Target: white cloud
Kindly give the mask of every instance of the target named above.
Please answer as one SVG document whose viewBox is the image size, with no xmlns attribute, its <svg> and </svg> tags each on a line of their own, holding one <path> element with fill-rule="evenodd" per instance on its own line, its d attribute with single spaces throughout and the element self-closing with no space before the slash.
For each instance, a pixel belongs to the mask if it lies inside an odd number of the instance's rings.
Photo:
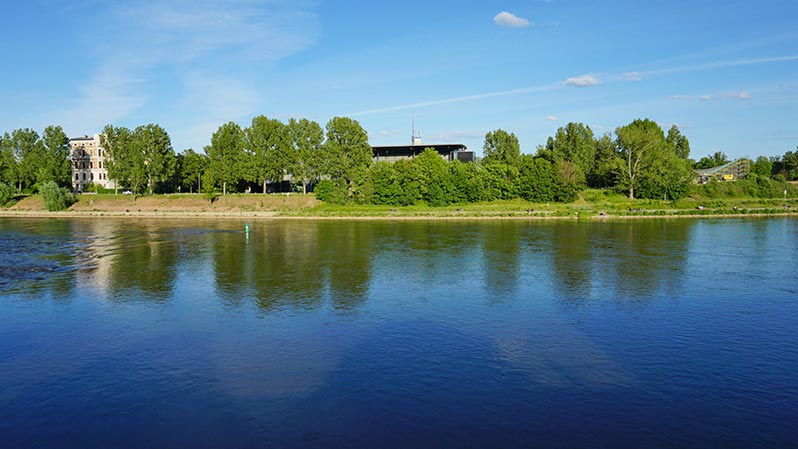
<svg viewBox="0 0 798 449">
<path fill-rule="evenodd" d="M 553 115 L 550 115 L 545 117 L 545 119 L 548 121 L 558 121 L 559 119 L 558 117 Z"/>
<path fill-rule="evenodd" d="M 713 99 L 715 98 L 710 95 L 702 95 L 702 96 L 698 98 L 702 101 L 710 101 L 715 100 Z"/>
<path fill-rule="evenodd" d="M 514 28 L 524 28 L 530 26 L 531 22 L 527 19 L 520 17 L 506 11 L 502 11 L 493 18 L 494 23 L 501 27 Z"/>
<path fill-rule="evenodd" d="M 673 95 L 672 94 L 671 99 L 678 100 L 686 100 L 690 99 L 690 97 L 686 95 Z"/>
<path fill-rule="evenodd" d="M 728 92 L 723 94 L 724 97 L 729 98 L 743 100 L 747 100 L 751 99 L 751 94 L 746 91 L 742 91 L 738 92 Z"/>
<path fill-rule="evenodd" d="M 600 80 L 596 76 L 592 74 L 586 74 L 581 76 L 573 77 L 569 78 L 565 80 L 565 84 L 570 86 L 579 87 L 585 87 L 592 86 L 600 84 Z"/>
</svg>

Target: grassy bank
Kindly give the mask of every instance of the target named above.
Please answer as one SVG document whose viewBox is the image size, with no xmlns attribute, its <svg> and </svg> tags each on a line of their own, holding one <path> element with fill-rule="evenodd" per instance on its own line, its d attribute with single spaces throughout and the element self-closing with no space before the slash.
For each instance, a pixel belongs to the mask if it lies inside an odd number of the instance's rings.
<svg viewBox="0 0 798 449">
<path fill-rule="evenodd" d="M 0 209 L 4 215 L 78 215 L 221 216 L 309 217 L 332 218 L 342 217 L 407 218 L 417 217 L 442 218 L 466 218 L 473 217 L 496 218 L 506 217 L 549 218 L 673 217 L 686 216 L 745 216 L 798 214 L 798 199 L 725 198 L 721 199 L 707 199 L 689 198 L 674 202 L 658 200 L 630 200 L 614 192 L 598 190 L 587 190 L 575 202 L 566 204 L 554 203 L 530 203 L 522 200 L 500 201 L 439 207 L 432 207 L 421 205 L 401 207 L 370 205 L 331 205 L 320 202 L 312 195 L 290 194 L 236 194 L 221 196 L 211 199 L 199 194 L 181 194 L 134 197 L 129 195 L 97 194 L 84 194 L 65 212 L 51 213 L 46 211 L 41 197 L 36 195 L 20 198 L 13 206 Z"/>
</svg>

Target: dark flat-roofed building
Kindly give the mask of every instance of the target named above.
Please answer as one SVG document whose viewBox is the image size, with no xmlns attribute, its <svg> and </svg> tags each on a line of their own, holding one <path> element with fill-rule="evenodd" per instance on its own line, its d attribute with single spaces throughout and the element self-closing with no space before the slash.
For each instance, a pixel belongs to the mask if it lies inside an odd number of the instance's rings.
<svg viewBox="0 0 798 449">
<path fill-rule="evenodd" d="M 476 158 L 473 151 L 468 151 L 466 146 L 462 144 L 414 144 L 412 145 L 380 146 L 373 146 L 373 157 L 374 161 L 380 161 L 393 162 L 403 159 L 410 159 L 422 153 L 425 149 L 430 148 L 437 152 L 443 158 L 448 161 L 459 160 L 462 162 L 474 162 Z"/>
</svg>

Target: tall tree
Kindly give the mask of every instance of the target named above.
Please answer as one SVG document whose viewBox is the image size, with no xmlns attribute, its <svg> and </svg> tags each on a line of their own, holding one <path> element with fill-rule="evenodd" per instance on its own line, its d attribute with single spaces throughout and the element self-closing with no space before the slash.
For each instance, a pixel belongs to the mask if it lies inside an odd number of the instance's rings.
<svg viewBox="0 0 798 449">
<path fill-rule="evenodd" d="M 140 153 L 141 157 L 136 159 L 136 172 L 140 173 L 150 194 L 154 193 L 159 183 L 168 181 L 175 171 L 175 156 L 169 135 L 162 127 L 156 124 L 148 124 L 137 127 L 134 132 L 134 146 Z"/>
<path fill-rule="evenodd" d="M 349 188 L 349 196 L 356 194 L 357 187 L 365 181 L 368 168 L 372 161 L 373 152 L 368 140 L 368 134 L 357 121 L 346 117 L 334 117 L 326 125 L 327 140 L 324 145 L 325 171 L 334 182 L 342 182 Z"/>
<path fill-rule="evenodd" d="M 114 180 L 115 192 L 120 185 L 134 187 L 131 181 L 134 171 L 135 160 L 138 156 L 133 149 L 133 134 L 128 128 L 122 127 L 115 127 L 109 124 L 105 126 L 100 136 L 100 144 L 105 153 L 105 165 L 109 178 Z"/>
<path fill-rule="evenodd" d="M 48 126 L 44 131 L 42 138 L 42 159 L 38 170 L 37 183 L 40 184 L 50 181 L 56 182 L 61 187 L 68 186 L 71 182 L 71 167 L 69 157 L 69 140 L 61 126 Z"/>
<path fill-rule="evenodd" d="M 657 123 L 648 119 L 637 119 L 629 124 L 616 129 L 618 155 L 622 162 L 617 168 L 619 186 L 626 190 L 630 199 L 635 199 L 635 190 L 638 186 L 641 174 L 646 172 L 662 154 L 667 144 L 662 130 Z"/>
<path fill-rule="evenodd" d="M 501 129 L 488 132 L 485 137 L 483 148 L 484 163 L 493 163 L 498 162 L 512 165 L 515 164 L 520 156 L 520 145 L 517 137 L 513 133 L 509 133 Z"/>
<path fill-rule="evenodd" d="M 670 145 L 677 157 L 688 160 L 690 152 L 690 146 L 688 138 L 682 134 L 676 125 L 672 125 L 666 137 L 666 142 Z"/>
<path fill-rule="evenodd" d="M 18 190 L 22 192 L 23 186 L 32 186 L 36 178 L 36 170 L 38 147 L 41 143 L 37 132 L 28 128 L 14 130 L 11 135 L 10 145 L 16 162 L 17 170 L 16 170 Z"/>
<path fill-rule="evenodd" d="M 207 169 L 208 163 L 208 157 L 203 154 L 197 153 L 192 149 L 188 149 L 183 154 L 183 158 L 181 166 L 181 184 L 190 190 L 194 190 L 194 186 L 196 186 L 196 192 L 202 192 L 201 180 L 203 175 Z"/>
<path fill-rule="evenodd" d="M 304 119 L 297 120 L 292 118 L 288 121 L 287 130 L 289 142 L 293 148 L 295 156 L 295 162 L 293 166 L 292 174 L 300 178 L 303 184 L 303 193 L 307 193 L 307 186 L 309 182 L 318 180 L 321 173 L 321 165 L 322 159 L 321 150 L 324 139 L 324 133 L 321 127 L 317 122 Z"/>
<path fill-rule="evenodd" d="M 14 156 L 14 151 L 11 136 L 6 132 L 0 138 L 0 181 L 11 186 L 15 185 L 18 179 L 17 170 L 17 163 Z"/>
<path fill-rule="evenodd" d="M 286 125 L 275 119 L 270 119 L 262 115 L 253 118 L 251 126 L 245 130 L 245 150 L 249 159 L 248 168 L 248 178 L 253 181 L 262 182 L 264 194 L 267 190 L 267 182 L 271 180 L 278 183 L 282 182 L 284 176 L 289 172 L 294 160 L 294 151 L 288 140 Z"/>
<path fill-rule="evenodd" d="M 766 156 L 759 156 L 751 165 L 751 172 L 757 174 L 758 176 L 768 178 L 772 176 L 773 163 L 772 163 L 771 159 Z"/>
<path fill-rule="evenodd" d="M 236 184 L 245 177 L 242 174 L 241 167 L 244 156 L 243 148 L 244 146 L 244 133 L 240 126 L 234 122 L 229 122 L 220 126 L 211 138 L 211 145 L 205 148 L 206 153 L 209 159 L 208 176 L 217 183 L 221 183 L 225 196 L 229 184 Z"/>
<path fill-rule="evenodd" d="M 606 134 L 596 140 L 596 147 L 595 162 L 593 171 L 588 174 L 588 185 L 592 187 L 603 188 L 615 186 L 617 182 L 615 175 L 618 171 L 618 167 L 622 163 L 616 152 L 616 146 L 610 134 Z"/>
<path fill-rule="evenodd" d="M 593 133 L 589 126 L 579 123 L 572 123 L 558 129 L 551 144 L 552 161 L 567 161 L 575 164 L 584 175 L 592 172 L 595 164 L 596 148 L 596 144 Z"/>
</svg>

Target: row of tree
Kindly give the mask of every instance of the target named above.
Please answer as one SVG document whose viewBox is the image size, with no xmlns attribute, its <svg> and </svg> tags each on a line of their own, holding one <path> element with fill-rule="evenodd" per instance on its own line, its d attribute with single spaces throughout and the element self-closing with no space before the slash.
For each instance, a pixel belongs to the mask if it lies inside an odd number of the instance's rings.
<svg viewBox="0 0 798 449">
<path fill-rule="evenodd" d="M 66 186 L 70 185 L 71 173 L 69 158 L 69 141 L 61 126 L 48 126 L 40 136 L 36 131 L 28 128 L 15 130 L 10 133 L 4 133 L 0 139 L 0 182 L 10 186 L 15 186 L 18 191 L 33 190 L 38 191 L 41 186 L 48 182 L 54 182 L 59 185 Z"/>
<path fill-rule="evenodd" d="M 284 179 L 291 179 L 305 191 L 313 184 L 319 196 L 329 201 L 403 205 L 423 203 L 434 205 L 519 198 L 535 201 L 571 201 L 584 187 L 613 188 L 626 193 L 631 198 L 654 198 L 677 199 L 688 194 L 694 176 L 693 168 L 713 167 L 728 162 L 722 151 L 695 161 L 689 159 L 690 143 L 675 125 L 665 133 L 656 122 L 641 118 L 616 129 L 614 135 L 595 136 L 589 126 L 572 122 L 558 129 L 534 155 L 523 154 L 516 135 L 500 129 L 486 133 L 482 159 L 476 163 L 448 162 L 433 150 L 397 163 L 373 162 L 367 132 L 353 119 L 342 117 L 331 118 L 324 129 L 315 121 L 290 119 L 287 123 L 257 115 L 246 129 L 231 121 L 219 127 L 202 153 L 190 149 L 176 155 L 167 132 L 155 123 L 131 129 L 109 125 L 102 130 L 101 139 L 109 179 L 134 192 L 215 191 L 269 190 L 270 185 L 282 186 Z M 0 181 L 23 191 L 35 191 L 49 181 L 69 187 L 71 180 L 68 140 L 60 126 L 49 126 L 40 137 L 34 130 L 20 129 L 3 135 L 0 145 Z M 789 151 L 781 158 L 761 157 L 751 164 L 753 174 L 798 179 L 798 152 Z"/>
</svg>

